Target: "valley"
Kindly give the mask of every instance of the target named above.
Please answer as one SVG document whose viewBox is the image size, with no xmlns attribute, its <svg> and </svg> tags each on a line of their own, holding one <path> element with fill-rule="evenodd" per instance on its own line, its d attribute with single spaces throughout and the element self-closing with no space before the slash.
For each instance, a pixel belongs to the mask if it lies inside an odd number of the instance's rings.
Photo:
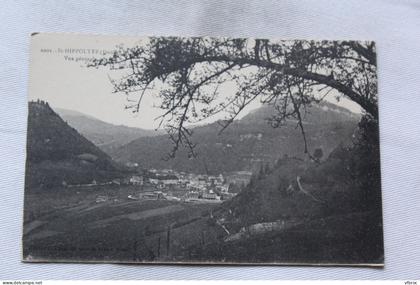
<svg viewBox="0 0 420 285">
<path fill-rule="evenodd" d="M 381 216 L 378 212 L 365 207 L 366 193 L 354 177 L 359 153 L 353 142 L 360 117 L 328 103 L 313 108 L 304 120 L 309 146 L 315 160 L 302 152 L 302 136 L 296 128 L 296 122 L 290 121 L 280 128 L 273 129 L 265 120 L 272 111 L 263 107 L 236 121 L 220 135 L 217 123 L 194 128 L 193 138 L 200 142 L 197 147 L 198 158 L 186 158 L 185 150 L 180 150 L 177 157 L 170 161 L 161 159 L 171 148 L 166 135 L 137 134 L 138 137 L 115 145 L 112 138 L 107 139 L 114 145 L 110 149 L 95 139 L 91 142 L 73 127 L 69 114 L 66 122 L 50 108 L 46 102 L 31 102 L 29 112 L 28 157 L 26 173 L 23 254 L 25 260 L 123 262 L 173 262 L 182 261 L 210 263 L 221 261 L 231 263 L 244 262 L 282 262 L 298 264 L 306 260 L 316 263 L 340 260 L 355 264 L 381 258 L 380 225 Z"/>
</svg>

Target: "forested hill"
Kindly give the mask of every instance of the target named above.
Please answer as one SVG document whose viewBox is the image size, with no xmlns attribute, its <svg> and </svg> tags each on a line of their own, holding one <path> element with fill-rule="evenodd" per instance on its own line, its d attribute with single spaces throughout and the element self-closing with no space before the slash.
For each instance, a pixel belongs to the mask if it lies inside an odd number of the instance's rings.
<svg viewBox="0 0 420 285">
<path fill-rule="evenodd" d="M 303 121 L 307 123 L 314 124 L 320 123 L 323 124 L 334 123 L 346 121 L 356 121 L 360 120 L 361 116 L 360 114 L 356 114 L 345 108 L 328 102 L 327 101 L 323 101 L 319 103 L 314 103 L 308 108 L 306 113 L 302 112 Z M 252 111 L 240 120 L 243 123 L 249 122 L 252 123 L 256 123 L 265 124 L 267 119 L 271 117 L 277 111 L 271 106 L 266 105 Z"/>
<path fill-rule="evenodd" d="M 93 180 L 104 180 L 119 174 L 120 170 L 117 164 L 105 153 L 71 127 L 65 122 L 52 110 L 48 104 L 42 101 L 36 102 L 29 102 L 27 145 L 27 161 L 26 186 L 35 187 L 46 188 L 65 183 L 69 184 L 78 183 L 89 183 Z"/>
<path fill-rule="evenodd" d="M 300 263 L 309 262 L 317 264 L 324 262 L 344 262 L 352 264 L 379 262 L 383 261 L 382 224 L 380 198 L 375 198 L 380 191 L 380 186 L 365 187 L 366 183 L 372 180 L 377 181 L 379 174 L 371 167 L 360 173 L 360 164 L 363 159 L 371 160 L 372 156 L 361 158 L 357 148 L 338 147 L 320 164 L 309 161 L 301 161 L 290 157 L 279 159 L 273 167 L 265 169 L 254 175 L 250 183 L 237 196 L 221 205 L 213 214 L 212 222 L 225 230 L 225 234 L 219 241 L 196 249 L 195 256 L 199 256 L 201 260 L 220 260 L 233 262 L 244 256 L 244 251 L 255 262 L 275 262 Z M 372 198 L 377 202 L 372 204 Z"/>
<path fill-rule="evenodd" d="M 167 161 L 163 159 L 173 146 L 166 135 L 140 138 L 129 143 L 109 153 L 116 160 L 122 162 L 136 162 L 144 168 L 171 168 L 182 171 L 216 174 L 221 172 L 258 169 L 262 163 L 272 163 L 280 157 L 285 155 L 304 158 L 304 146 L 302 136 L 294 121 L 289 121 L 283 126 L 279 128 L 273 128 L 266 121 L 275 111 L 271 106 L 264 106 L 233 123 L 219 135 L 220 125 L 216 123 L 194 128 L 192 139 L 197 145 L 196 150 L 198 158 L 188 158 L 187 151 L 183 149 L 179 150 L 175 158 Z M 351 144 L 351 137 L 361 116 L 330 103 L 322 103 L 308 108 L 308 112 L 304 118 L 304 124 L 310 152 L 314 152 L 317 148 L 321 148 L 324 158 L 339 144 Z"/>
</svg>

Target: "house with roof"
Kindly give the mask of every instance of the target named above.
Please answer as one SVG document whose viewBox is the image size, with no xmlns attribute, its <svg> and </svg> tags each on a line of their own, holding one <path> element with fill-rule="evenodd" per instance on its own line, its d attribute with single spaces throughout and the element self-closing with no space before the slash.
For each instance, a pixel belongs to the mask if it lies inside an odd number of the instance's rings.
<svg viewBox="0 0 420 285">
<path fill-rule="evenodd" d="M 142 176 L 138 176 L 134 175 L 129 179 L 130 184 L 137 185 L 143 185 L 143 183 L 144 181 Z"/>
<path fill-rule="evenodd" d="M 179 180 L 178 177 L 172 174 L 167 174 L 169 175 L 151 175 L 149 178 L 149 182 L 152 184 L 157 185 L 162 184 L 166 186 L 174 185 L 178 184 Z"/>
<path fill-rule="evenodd" d="M 216 193 L 212 193 L 211 192 L 207 193 L 203 193 L 202 195 L 202 199 L 213 200 L 220 200 L 220 195 L 219 197 Z"/>
</svg>

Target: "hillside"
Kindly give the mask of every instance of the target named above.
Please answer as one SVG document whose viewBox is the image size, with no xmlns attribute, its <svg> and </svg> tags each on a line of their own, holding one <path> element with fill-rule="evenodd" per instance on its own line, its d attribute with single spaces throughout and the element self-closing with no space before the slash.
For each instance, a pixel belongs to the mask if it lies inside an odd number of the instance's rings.
<svg viewBox="0 0 420 285">
<path fill-rule="evenodd" d="M 110 157 L 61 119 L 45 102 L 40 101 L 38 102 L 29 102 L 27 145 L 27 157 L 26 188 L 47 188 L 62 184 L 91 183 L 93 179 L 99 180 L 110 179 L 107 177 L 118 176 L 120 172 L 119 167 L 114 163 Z"/>
<path fill-rule="evenodd" d="M 59 114 L 61 118 L 74 128 L 90 141 L 107 153 L 111 152 L 117 148 L 130 142 L 131 141 L 141 137 L 155 136 L 163 133 L 161 131 L 149 130 L 124 126 L 125 125 L 114 125 L 100 120 L 88 115 L 76 111 L 58 108 L 53 109 Z"/>
<path fill-rule="evenodd" d="M 226 203 L 225 207 L 232 211 L 231 221 L 241 226 L 281 219 L 291 219 L 319 218 L 327 215 L 329 210 L 335 214 L 352 212 L 358 204 L 357 190 L 351 182 L 351 174 L 349 170 L 351 163 L 351 153 L 345 148 L 338 147 L 323 163 L 317 164 L 308 160 L 303 161 L 288 157 L 280 158 L 273 168 L 264 171 L 255 176 L 251 182 L 237 197 Z"/>
<path fill-rule="evenodd" d="M 192 140 L 197 143 L 198 158 L 188 158 L 186 151 L 181 148 L 174 159 L 167 161 L 162 159 L 171 149 L 171 144 L 166 135 L 140 138 L 121 147 L 110 153 L 115 160 L 123 162 L 136 162 L 144 168 L 171 168 L 182 171 L 217 174 L 223 172 L 243 170 L 257 170 L 263 162 L 272 164 L 280 157 L 286 155 L 303 158 L 304 154 L 303 140 L 300 131 L 296 127 L 296 122 L 290 121 L 284 126 L 277 128 L 272 128 L 265 120 L 272 115 L 275 110 L 271 107 L 264 106 L 233 123 L 219 135 L 220 125 L 216 123 L 194 128 Z M 323 103 L 309 108 L 304 121 L 310 151 L 321 148 L 325 158 L 339 143 L 350 144 L 352 134 L 361 116 L 330 103 Z"/>
<path fill-rule="evenodd" d="M 362 180 L 380 177 L 378 173 L 366 177 L 356 176 L 352 169 L 352 164 L 357 163 L 354 149 L 337 147 L 325 161 L 320 164 L 285 157 L 279 160 L 273 168 L 255 175 L 251 182 L 244 190 L 231 200 L 224 203 L 215 211 L 212 224 L 222 226 L 229 232 L 204 248 L 191 248 L 195 256 L 200 256 L 199 260 L 221 260 L 237 262 L 251 258 L 250 262 L 276 262 L 303 263 L 344 262 L 350 264 L 383 262 L 382 224 L 381 207 L 371 202 L 365 207 L 368 193 L 380 191 L 380 188 L 368 189 L 358 186 Z"/>
</svg>

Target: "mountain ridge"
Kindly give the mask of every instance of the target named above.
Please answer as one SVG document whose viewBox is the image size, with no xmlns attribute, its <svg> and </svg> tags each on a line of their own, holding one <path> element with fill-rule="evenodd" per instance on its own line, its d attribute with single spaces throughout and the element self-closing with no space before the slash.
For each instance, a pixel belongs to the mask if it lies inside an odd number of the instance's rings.
<svg viewBox="0 0 420 285">
<path fill-rule="evenodd" d="M 278 128 L 272 128 L 265 119 L 274 113 L 272 107 L 264 106 L 238 120 L 236 120 L 219 135 L 221 127 L 217 122 L 193 128 L 193 134 L 191 140 L 198 143 L 196 150 L 198 156 L 194 158 L 189 158 L 185 149 L 180 149 L 174 159 L 168 160 L 161 159 L 171 150 L 171 143 L 166 135 L 137 139 L 109 153 L 114 160 L 124 163 L 129 162 L 136 162 L 144 168 L 172 168 L 176 170 L 191 172 L 210 173 L 215 174 L 223 172 L 246 170 L 255 170 L 263 163 L 274 163 L 276 159 L 285 155 L 295 156 L 301 158 L 305 158 L 302 135 L 296 127 L 296 122 L 288 120 L 285 125 Z M 339 143 L 351 143 L 351 138 L 360 116 L 338 106 L 338 112 L 332 110 L 335 104 L 327 103 L 311 107 L 305 122 L 310 122 L 305 125 L 309 147 L 311 152 L 320 147 L 326 157 Z"/>
<path fill-rule="evenodd" d="M 108 153 L 114 149 L 130 142 L 131 141 L 140 137 L 151 136 L 155 136 L 160 134 L 163 132 L 159 131 L 138 128 L 122 125 L 118 125 L 106 122 L 92 116 L 78 111 L 59 108 L 53 109 L 70 125 L 79 131 L 84 136 L 104 151 Z"/>
</svg>

